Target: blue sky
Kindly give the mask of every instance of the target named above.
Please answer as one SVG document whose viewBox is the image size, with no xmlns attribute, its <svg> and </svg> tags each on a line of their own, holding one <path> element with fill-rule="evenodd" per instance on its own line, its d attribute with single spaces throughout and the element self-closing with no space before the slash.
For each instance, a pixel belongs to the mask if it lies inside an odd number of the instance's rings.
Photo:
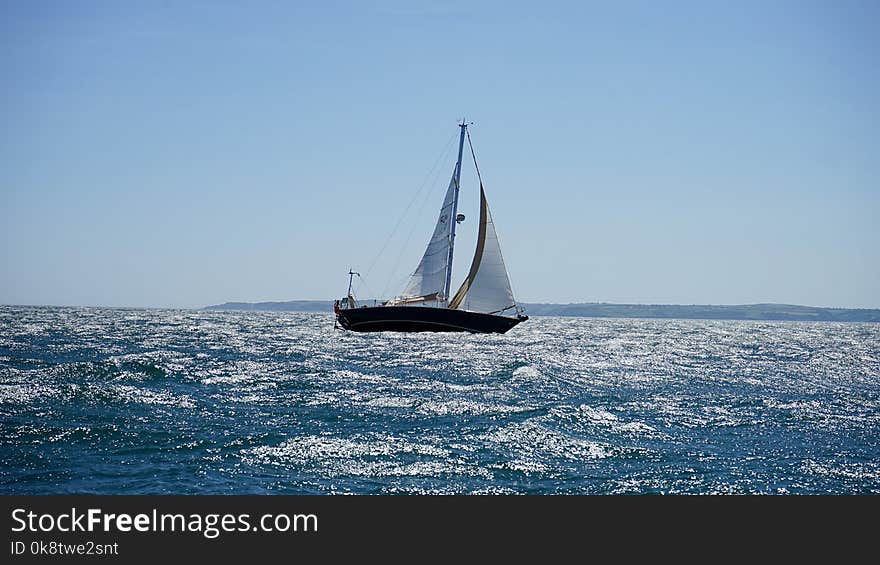
<svg viewBox="0 0 880 565">
<path fill-rule="evenodd" d="M 0 120 L 1 304 L 193 307 L 233 300 L 331 299 L 344 294 L 349 266 L 365 274 L 360 296 L 399 292 L 426 244 L 452 168 L 456 121 L 466 115 L 514 289 L 519 301 L 726 304 L 773 302 L 839 307 L 880 307 L 880 71 L 880 3 L 869 1 L 669 2 L 309 2 L 1 2 L 0 7 Z M 473 248 L 477 199 L 471 169 L 466 163 L 461 208 L 468 217 L 459 234 L 453 285 L 465 275 Z"/>
</svg>

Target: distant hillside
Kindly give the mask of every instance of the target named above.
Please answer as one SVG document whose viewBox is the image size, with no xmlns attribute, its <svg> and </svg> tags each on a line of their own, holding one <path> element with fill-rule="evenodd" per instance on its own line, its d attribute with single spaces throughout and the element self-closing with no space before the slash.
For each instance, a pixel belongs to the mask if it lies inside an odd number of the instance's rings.
<svg viewBox="0 0 880 565">
<path fill-rule="evenodd" d="M 223 304 L 207 306 L 204 310 L 237 310 L 260 311 L 288 311 L 311 312 L 332 312 L 333 308 L 333 301 L 329 300 L 292 300 L 294 301 L 272 302 L 258 302 L 254 303 L 244 302 L 228 302 Z"/>
<path fill-rule="evenodd" d="M 614 318 L 653 318 L 755 320 L 826 321 L 855 322 L 880 322 L 880 309 L 844 309 L 775 304 L 729 305 L 655 305 L 588 303 L 556 304 L 538 303 L 525 303 L 524 307 L 527 314 L 537 316 L 560 316 Z M 279 302 L 230 302 L 218 305 L 206 306 L 206 310 L 288 311 L 313 312 L 332 312 L 332 300 L 295 300 Z"/>
</svg>

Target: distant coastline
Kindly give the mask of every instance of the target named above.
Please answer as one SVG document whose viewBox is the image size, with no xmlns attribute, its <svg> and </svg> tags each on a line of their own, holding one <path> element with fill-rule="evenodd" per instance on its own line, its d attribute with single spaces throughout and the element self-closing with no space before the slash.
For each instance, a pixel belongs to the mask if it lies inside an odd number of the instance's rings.
<svg viewBox="0 0 880 565">
<path fill-rule="evenodd" d="M 779 304 L 722 305 L 657 305 L 635 304 L 583 303 L 555 304 L 551 303 L 523 303 L 526 313 L 535 316 L 556 316 L 612 318 L 703 319 L 774 321 L 825 321 L 848 322 L 880 322 L 880 309 L 861 309 L 829 308 Z M 269 302 L 229 302 L 222 304 L 206 306 L 204 310 L 277 311 L 332 312 L 332 300 L 293 300 Z"/>
</svg>

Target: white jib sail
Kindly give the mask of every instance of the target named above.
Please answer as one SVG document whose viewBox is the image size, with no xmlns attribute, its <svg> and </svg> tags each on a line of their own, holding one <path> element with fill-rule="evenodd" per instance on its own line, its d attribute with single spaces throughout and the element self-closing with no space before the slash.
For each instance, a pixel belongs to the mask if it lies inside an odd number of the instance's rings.
<svg viewBox="0 0 880 565">
<path fill-rule="evenodd" d="M 455 194 L 455 174 L 453 174 L 433 233 L 422 258 L 419 264 L 400 297 L 398 302 L 418 302 L 445 299 L 442 295 L 445 286 L 448 254 L 451 240 L 451 232 L 453 205 Z"/>
<path fill-rule="evenodd" d="M 512 309 L 516 306 L 507 271 L 501 252 L 500 245 L 482 185 L 480 191 L 481 198 L 480 223 L 476 250 L 468 276 L 450 303 L 449 307 L 484 313 L 499 313 L 505 310 Z"/>
</svg>

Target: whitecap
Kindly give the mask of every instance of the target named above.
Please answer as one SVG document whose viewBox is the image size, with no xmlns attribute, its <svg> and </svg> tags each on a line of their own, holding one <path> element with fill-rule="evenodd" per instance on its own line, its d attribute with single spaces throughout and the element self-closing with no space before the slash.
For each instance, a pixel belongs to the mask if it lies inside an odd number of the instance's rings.
<svg viewBox="0 0 880 565">
<path fill-rule="evenodd" d="M 173 406 L 184 408 L 191 408 L 195 407 L 195 401 L 190 397 L 186 395 L 177 395 L 163 391 L 155 391 L 127 385 L 121 385 L 117 384 L 111 386 L 108 390 L 111 394 L 120 398 L 127 402 L 135 402 L 150 405 Z"/>
</svg>

